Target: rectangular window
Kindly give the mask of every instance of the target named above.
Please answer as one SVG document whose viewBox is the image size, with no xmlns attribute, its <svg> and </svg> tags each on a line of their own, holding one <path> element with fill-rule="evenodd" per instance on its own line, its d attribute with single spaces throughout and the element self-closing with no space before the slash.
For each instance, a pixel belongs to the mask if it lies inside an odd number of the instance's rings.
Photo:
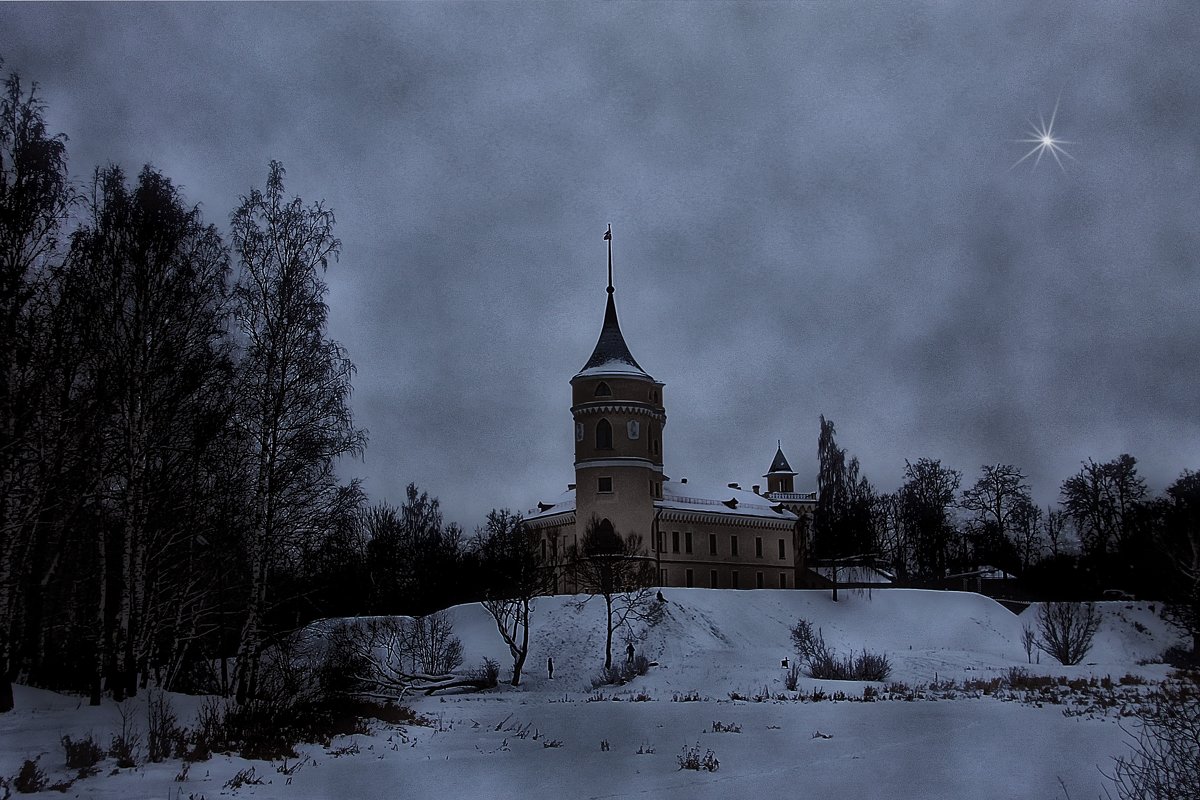
<svg viewBox="0 0 1200 800">
<path fill-rule="evenodd" d="M 718 579 L 717 570 L 710 570 L 710 586 L 713 588 L 718 588 Z"/>
<path fill-rule="evenodd" d="M 540 544 L 541 544 L 541 557 L 544 561 L 546 558 L 546 553 L 547 547 L 545 539 L 542 539 Z"/>
<path fill-rule="evenodd" d="M 756 588 L 760 589 L 764 588 L 764 575 L 761 571 L 756 573 Z"/>
<path fill-rule="evenodd" d="M 755 554 L 757 558 L 763 558 L 763 552 L 762 537 L 756 537 L 755 542 Z"/>
<path fill-rule="evenodd" d="M 693 535 L 691 531 L 685 532 L 685 549 L 686 553 L 691 554 L 693 551 Z"/>
<path fill-rule="evenodd" d="M 685 569 L 685 587 L 694 587 L 693 569 Z"/>
<path fill-rule="evenodd" d="M 716 534 L 709 534 L 709 549 L 710 555 L 717 555 L 717 538 Z"/>
<path fill-rule="evenodd" d="M 664 533 L 660 530 L 657 534 L 657 551 L 661 553 L 661 552 L 665 552 L 664 541 Z"/>
<path fill-rule="evenodd" d="M 778 551 L 780 560 L 785 559 L 785 539 L 778 539 Z"/>
<path fill-rule="evenodd" d="M 736 589 L 740 588 L 739 585 L 739 574 L 737 570 L 733 570 L 731 573 L 731 588 Z"/>
<path fill-rule="evenodd" d="M 787 578 L 786 573 L 781 572 L 779 575 L 779 588 L 783 589 L 787 589 Z"/>
<path fill-rule="evenodd" d="M 736 535 L 730 535 L 730 552 L 731 556 L 739 556 L 738 538 Z"/>
<path fill-rule="evenodd" d="M 667 586 L 667 569 L 663 568 L 659 570 L 659 586 Z"/>
<path fill-rule="evenodd" d="M 613 493 L 613 481 L 612 477 L 598 477 L 598 493 Z"/>
<path fill-rule="evenodd" d="M 672 534 L 672 553 L 679 553 L 680 549 L 680 535 L 678 531 L 674 531 Z"/>
</svg>

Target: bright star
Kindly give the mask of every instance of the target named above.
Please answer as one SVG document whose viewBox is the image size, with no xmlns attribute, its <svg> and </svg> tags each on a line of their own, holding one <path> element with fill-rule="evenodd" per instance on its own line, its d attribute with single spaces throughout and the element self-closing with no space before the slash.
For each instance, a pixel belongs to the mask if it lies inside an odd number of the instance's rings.
<svg viewBox="0 0 1200 800">
<path fill-rule="evenodd" d="M 1010 169 L 1036 154 L 1034 165 L 1035 169 L 1042 156 L 1048 151 L 1065 173 L 1065 168 L 1059 156 L 1060 153 L 1068 158 L 1075 159 L 1061 145 L 1066 144 L 1075 144 L 1076 142 L 1067 141 L 1055 137 L 1053 130 L 1058 108 L 1057 100 L 1048 125 L 1039 113 L 1039 125 L 1034 125 L 1031 120 L 1029 134 L 1032 138 L 1013 140 L 1018 142 L 1035 144 L 1033 148 L 1020 159 L 1012 165 Z"/>
</svg>

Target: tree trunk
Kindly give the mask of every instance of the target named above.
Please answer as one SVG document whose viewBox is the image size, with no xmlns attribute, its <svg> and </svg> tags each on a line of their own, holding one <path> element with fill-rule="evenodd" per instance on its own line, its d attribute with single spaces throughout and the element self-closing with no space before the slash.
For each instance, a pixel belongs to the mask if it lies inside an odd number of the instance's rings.
<svg viewBox="0 0 1200 800">
<path fill-rule="evenodd" d="M 605 595 L 607 617 L 606 632 L 605 669 L 609 671 L 612 667 L 611 649 L 613 634 L 612 611 L 612 597 L 609 593 Z"/>
<path fill-rule="evenodd" d="M 528 652 L 529 636 L 529 600 L 521 600 L 521 607 L 519 612 L 522 629 L 522 642 L 514 660 L 511 686 L 518 686 Z"/>
</svg>

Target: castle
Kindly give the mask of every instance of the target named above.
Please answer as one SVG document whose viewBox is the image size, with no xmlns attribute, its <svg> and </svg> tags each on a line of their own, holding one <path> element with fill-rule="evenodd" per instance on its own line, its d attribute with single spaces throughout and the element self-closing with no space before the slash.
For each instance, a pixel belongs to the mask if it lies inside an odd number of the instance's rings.
<svg viewBox="0 0 1200 800">
<path fill-rule="evenodd" d="M 663 432 L 667 421 L 663 383 L 650 376 L 634 359 L 620 330 L 613 292 L 611 231 L 604 236 L 609 241 L 609 276 L 604 319 L 596 347 L 582 369 L 570 379 L 575 446 L 575 481 L 559 497 L 540 503 L 526 515 L 527 529 L 540 538 L 544 556 L 554 563 L 583 537 L 585 527 L 593 517 L 623 536 L 638 533 L 656 564 L 659 585 L 728 588 L 796 588 L 804 569 L 808 524 L 816 493 L 796 493 L 793 484 L 795 474 L 779 447 L 767 473 L 765 493 L 757 484 L 748 492 L 735 483 L 722 488 L 698 486 L 684 478 L 674 482 L 664 474 Z M 559 591 L 574 590 L 560 576 Z"/>
</svg>

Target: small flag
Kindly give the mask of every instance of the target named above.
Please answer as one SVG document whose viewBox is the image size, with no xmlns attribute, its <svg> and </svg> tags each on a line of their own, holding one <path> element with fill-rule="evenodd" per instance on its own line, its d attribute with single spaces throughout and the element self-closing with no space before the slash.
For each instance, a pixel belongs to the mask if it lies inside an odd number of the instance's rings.
<svg viewBox="0 0 1200 800">
<path fill-rule="evenodd" d="M 611 240 L 611 230 L 607 230 L 603 238 L 605 240 Z"/>
</svg>

